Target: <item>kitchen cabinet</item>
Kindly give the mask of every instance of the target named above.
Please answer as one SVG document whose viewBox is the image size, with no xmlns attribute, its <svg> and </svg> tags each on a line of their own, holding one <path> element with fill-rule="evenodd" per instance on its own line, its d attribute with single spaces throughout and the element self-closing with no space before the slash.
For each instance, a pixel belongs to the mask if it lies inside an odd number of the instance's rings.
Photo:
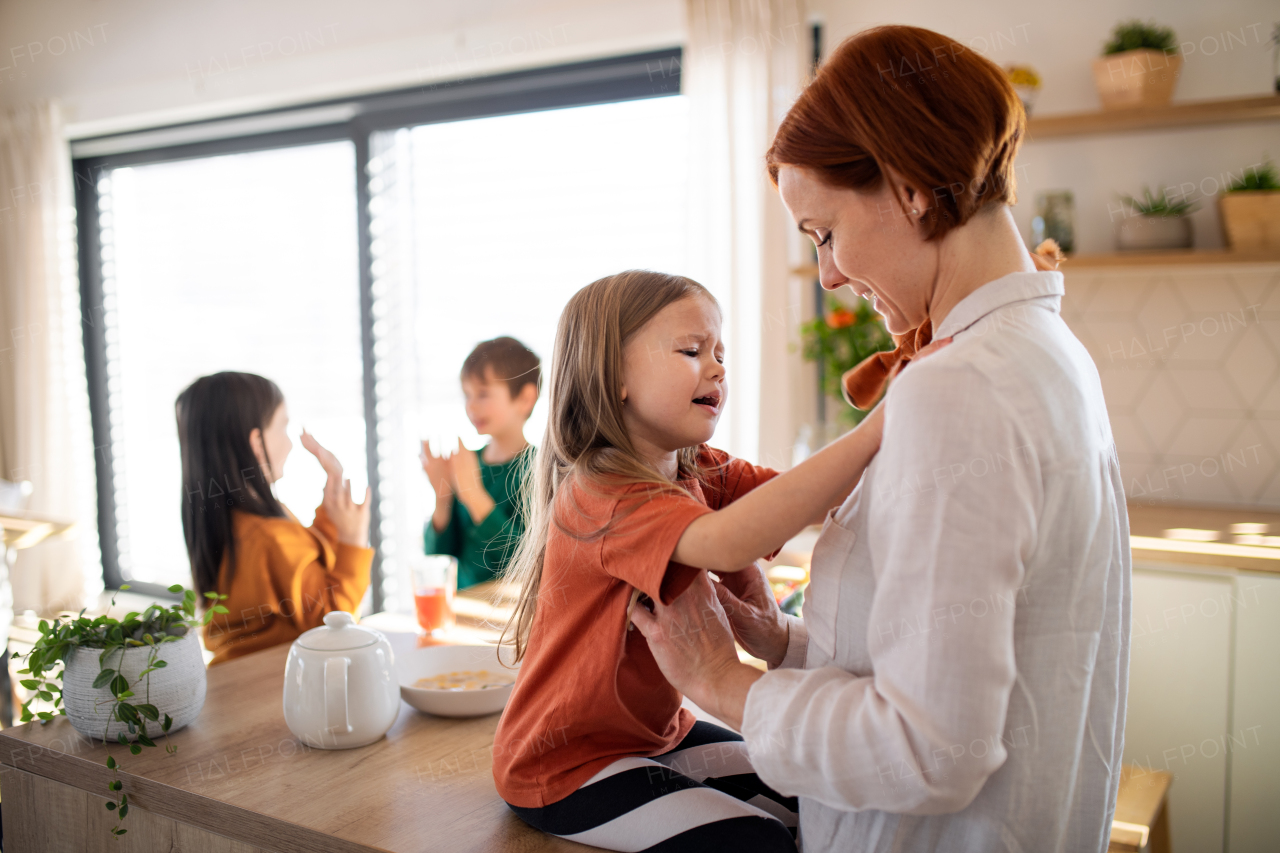
<svg viewBox="0 0 1280 853">
<path fill-rule="evenodd" d="M 1280 838 L 1280 661 L 1280 578 L 1273 573 L 1182 566 L 1141 560 L 1135 563 L 1129 702 L 1126 722 L 1125 763 L 1170 772 L 1174 780 L 1168 796 L 1173 849 L 1230 853 L 1271 853 Z"/>
<path fill-rule="evenodd" d="M 1232 741 L 1229 757 L 1228 853 L 1272 853 L 1280 844 L 1280 577 L 1248 573 L 1235 577 L 1235 656 L 1232 723 L 1240 738 Z"/>
<path fill-rule="evenodd" d="M 1124 763 L 1173 773 L 1168 803 L 1173 848 L 1201 853 L 1223 853 L 1226 812 L 1227 764 L 1222 738 L 1229 727 L 1232 623 L 1227 603 L 1234 588 L 1230 577 L 1134 568 L 1133 581 L 1133 626 L 1130 665 L 1130 686 L 1125 731 Z"/>
</svg>

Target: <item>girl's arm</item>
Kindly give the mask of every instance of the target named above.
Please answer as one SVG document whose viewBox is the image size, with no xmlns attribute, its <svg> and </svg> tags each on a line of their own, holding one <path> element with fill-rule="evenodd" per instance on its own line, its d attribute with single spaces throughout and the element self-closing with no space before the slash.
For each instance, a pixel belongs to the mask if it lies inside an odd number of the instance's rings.
<svg viewBox="0 0 1280 853">
<path fill-rule="evenodd" d="M 698 517 L 687 528 L 677 543 L 672 561 L 721 573 L 738 571 L 753 564 L 754 560 L 775 550 L 810 523 L 841 502 L 853 488 L 879 447 L 883 425 L 883 405 L 880 405 L 851 432 L 793 468 L 761 485 L 721 510 Z"/>
</svg>

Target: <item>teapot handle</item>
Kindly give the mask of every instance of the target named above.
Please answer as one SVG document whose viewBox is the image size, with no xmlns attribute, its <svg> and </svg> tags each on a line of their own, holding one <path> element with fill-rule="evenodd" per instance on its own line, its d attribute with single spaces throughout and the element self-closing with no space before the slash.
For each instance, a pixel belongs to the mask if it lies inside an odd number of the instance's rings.
<svg viewBox="0 0 1280 853">
<path fill-rule="evenodd" d="M 326 727 L 325 732 L 329 734 L 347 734 L 353 731 L 348 715 L 348 668 L 351 660 L 346 657 L 332 657 L 325 660 L 324 679 L 325 689 Z"/>
</svg>

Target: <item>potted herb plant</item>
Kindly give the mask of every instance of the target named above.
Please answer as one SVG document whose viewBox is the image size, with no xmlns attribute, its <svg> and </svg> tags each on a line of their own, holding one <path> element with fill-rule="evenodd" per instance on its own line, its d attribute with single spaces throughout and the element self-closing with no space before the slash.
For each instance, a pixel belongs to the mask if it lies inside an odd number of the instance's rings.
<svg viewBox="0 0 1280 853">
<path fill-rule="evenodd" d="M 210 606 L 200 619 L 196 615 L 196 593 L 174 584 L 168 591 L 182 594 L 181 602 L 165 607 L 154 603 L 141 612 L 130 612 L 121 620 L 104 615 L 89 619 L 82 609 L 76 619 L 39 621 L 40 636 L 26 656 L 22 685 L 36 695 L 23 705 L 20 721 L 48 723 L 56 716 L 65 715 L 75 729 L 87 738 L 125 745 L 133 756 L 156 744 L 151 734 L 164 734 L 168 753 L 176 751 L 166 737 L 198 717 L 206 695 L 206 671 L 196 629 L 227 609 L 217 602 L 227 597 L 209 591 Z M 128 813 L 128 797 L 118 776 L 121 765 L 109 754 L 105 764 L 116 775 L 107 787 L 115 798 L 105 806 L 123 819 Z M 38 699 L 54 710 L 33 710 L 31 706 Z M 117 824 L 111 832 L 118 837 L 128 832 Z"/>
<path fill-rule="evenodd" d="M 834 296 L 827 295 L 825 314 L 801 325 L 802 356 L 805 360 L 818 362 L 822 372 L 821 391 L 828 396 L 839 400 L 843 394 L 842 377 L 845 372 L 876 352 L 894 348 L 894 343 L 879 317 L 865 299 L 858 298 L 855 305 L 849 306 Z M 844 404 L 840 409 L 839 421 L 850 427 L 855 426 L 867 413 Z"/>
<path fill-rule="evenodd" d="M 1104 110 L 1165 106 L 1171 99 L 1182 64 L 1182 56 L 1178 51 L 1175 33 L 1169 28 L 1134 20 L 1118 24 L 1103 49 L 1103 55 L 1093 61 L 1094 79 Z"/>
<path fill-rule="evenodd" d="M 1261 167 L 1246 169 L 1241 177 L 1232 181 L 1218 201 L 1226 242 L 1233 251 L 1263 251 L 1280 249 L 1280 176 L 1275 165 L 1268 158 Z"/>
<path fill-rule="evenodd" d="M 1168 197 L 1163 189 L 1153 195 L 1149 188 L 1144 188 L 1142 200 L 1129 196 L 1121 197 L 1126 209 L 1116 228 L 1117 247 L 1121 250 L 1153 250 L 1191 248 L 1193 241 L 1193 228 L 1188 215 L 1199 208 L 1199 203 L 1182 198 L 1175 199 Z"/>
</svg>

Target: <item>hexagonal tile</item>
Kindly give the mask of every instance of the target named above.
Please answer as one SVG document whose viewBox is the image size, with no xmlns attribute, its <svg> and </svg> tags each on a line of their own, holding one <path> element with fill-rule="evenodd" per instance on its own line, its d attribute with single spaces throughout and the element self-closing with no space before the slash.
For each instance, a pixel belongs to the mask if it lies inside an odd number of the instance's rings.
<svg viewBox="0 0 1280 853">
<path fill-rule="evenodd" d="M 1108 410 L 1124 412 L 1134 410 L 1154 378 L 1158 369 L 1139 364 L 1132 364 L 1108 369 L 1100 369 L 1099 373 Z"/>
<path fill-rule="evenodd" d="M 1146 301 L 1141 307 L 1137 316 L 1137 324 L 1151 347 L 1166 350 L 1171 354 L 1175 352 L 1186 336 L 1182 329 L 1190 312 L 1177 296 L 1175 291 L 1166 287 L 1156 287 L 1151 290 Z"/>
<path fill-rule="evenodd" d="M 1229 447 L 1241 428 L 1240 419 L 1231 417 L 1217 417 L 1189 416 L 1167 445 L 1168 452 L 1176 455 L 1199 457 L 1215 457 Z"/>
<path fill-rule="evenodd" d="M 1255 414 L 1269 414 L 1273 416 L 1280 416 L 1280 383 L 1272 383 L 1265 391 L 1262 396 L 1255 405 Z"/>
<path fill-rule="evenodd" d="M 1180 326 L 1178 332 L 1182 342 L 1177 351 L 1177 357 L 1180 361 L 1206 367 L 1213 363 L 1219 362 L 1227 355 L 1242 327 L 1233 321 L 1229 330 L 1224 324 L 1221 313 L 1216 315 L 1190 314 Z M 1233 316 L 1239 317 L 1238 313 Z"/>
<path fill-rule="evenodd" d="M 1125 459 L 1140 459 L 1142 465 L 1146 465 L 1158 455 L 1143 429 L 1132 415 L 1109 412 L 1109 416 L 1112 432 L 1118 455 L 1122 462 L 1122 469 Z"/>
<path fill-rule="evenodd" d="M 1263 436 L 1268 442 L 1273 449 L 1280 449 L 1280 418 L 1272 417 L 1268 417 L 1264 415 L 1250 420 L 1250 422 Z"/>
<path fill-rule="evenodd" d="M 1127 319 L 1104 319 L 1089 316 L 1077 327 L 1071 327 L 1085 345 L 1099 369 L 1150 361 L 1150 355 L 1140 337 L 1136 323 Z"/>
<path fill-rule="evenodd" d="M 1272 318 L 1258 311 L 1258 317 L 1252 322 L 1257 326 L 1268 341 L 1275 349 L 1280 350 L 1280 318 Z"/>
<path fill-rule="evenodd" d="M 1250 406 L 1257 402 L 1268 389 L 1275 384 L 1276 371 L 1280 362 L 1257 325 L 1246 329 L 1237 339 L 1224 363 L 1224 373 Z"/>
<path fill-rule="evenodd" d="M 1243 418 L 1246 405 L 1231 383 L 1227 382 L 1221 370 L 1193 368 L 1175 365 L 1166 372 L 1172 384 L 1177 388 L 1186 409 L 1199 410 L 1234 411 Z"/>
<path fill-rule="evenodd" d="M 1280 470 L 1277 470 L 1256 500 L 1255 505 L 1262 507 L 1271 507 L 1280 508 Z"/>
<path fill-rule="evenodd" d="M 1064 276 L 1064 295 L 1062 301 L 1062 310 L 1064 314 L 1084 311 L 1099 285 L 1100 278 L 1096 275 L 1076 273 L 1069 273 Z"/>
<path fill-rule="evenodd" d="M 1280 312 L 1280 273 L 1271 272 L 1267 285 L 1259 290 L 1256 296 L 1252 296 L 1253 290 L 1245 290 L 1245 295 L 1251 297 L 1249 302 L 1260 302 L 1262 307 L 1258 310 L 1272 312 Z"/>
<path fill-rule="evenodd" d="M 1228 503 L 1237 504 L 1247 499 L 1236 480 L 1222 471 L 1214 458 L 1174 455 L 1167 455 L 1158 480 L 1167 486 L 1169 499 L 1193 503 Z"/>
<path fill-rule="evenodd" d="M 1154 449 L 1161 450 L 1180 426 L 1185 417 L 1186 407 L 1167 371 L 1160 371 L 1143 396 L 1135 411 L 1135 416 L 1150 439 Z"/>
<path fill-rule="evenodd" d="M 1200 271 L 1179 276 L 1172 285 L 1189 309 L 1194 312 L 1202 314 L 1210 314 L 1225 310 L 1224 303 L 1236 308 L 1239 302 L 1239 294 L 1233 289 L 1230 275 L 1208 274 Z"/>
<path fill-rule="evenodd" d="M 1223 476 L 1231 480 L 1244 499 L 1251 501 L 1261 496 L 1277 468 L 1277 455 L 1259 429 L 1253 423 L 1246 423 L 1225 453 L 1219 456 Z"/>
<path fill-rule="evenodd" d="M 1231 279 L 1237 291 L 1244 297 L 1246 305 L 1257 305 L 1260 309 L 1274 299 L 1278 300 L 1272 304 L 1280 306 L 1280 273 L 1272 269 L 1259 268 L 1234 271 L 1231 275 Z"/>
<path fill-rule="evenodd" d="M 1087 314 L 1134 314 L 1144 302 L 1151 287 L 1151 283 L 1148 276 L 1133 274 L 1116 274 L 1106 276 L 1100 283 L 1087 305 Z"/>
</svg>

